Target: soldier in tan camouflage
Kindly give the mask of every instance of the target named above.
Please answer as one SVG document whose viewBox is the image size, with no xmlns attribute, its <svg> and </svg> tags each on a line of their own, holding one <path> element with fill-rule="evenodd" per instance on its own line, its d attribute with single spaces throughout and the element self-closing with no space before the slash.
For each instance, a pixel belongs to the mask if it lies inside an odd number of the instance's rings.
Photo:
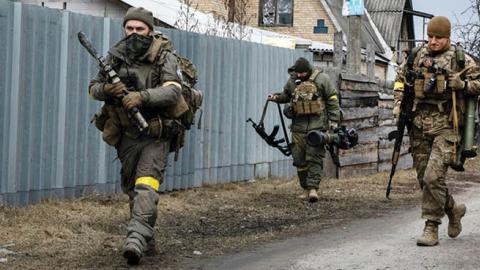
<svg viewBox="0 0 480 270">
<path fill-rule="evenodd" d="M 156 221 L 160 185 L 163 181 L 167 162 L 168 153 L 175 149 L 174 142 L 178 136 L 179 127 L 172 118 L 177 107 L 186 106 L 182 96 L 182 88 L 177 59 L 171 50 L 171 42 L 163 35 L 154 31 L 154 20 L 151 12 L 140 7 L 136 8 L 131 7 L 127 12 L 123 22 L 125 37 L 110 49 L 106 60 L 118 74 L 122 82 L 112 83 L 103 70 L 90 82 L 89 93 L 93 99 L 105 102 L 101 112 L 95 119 L 96 126 L 102 131 L 105 142 L 115 147 L 121 164 L 122 189 L 130 197 L 130 218 L 127 229 L 127 237 L 123 250 L 123 256 L 127 259 L 129 264 L 138 264 L 143 255 L 155 250 L 154 228 Z M 149 124 L 148 130 L 139 130 L 127 113 L 134 107 L 138 108 Z"/>
<path fill-rule="evenodd" d="M 449 167 L 455 160 L 461 138 L 463 114 L 465 110 L 464 99 L 465 95 L 480 95 L 480 73 L 471 57 L 463 53 L 459 47 L 450 44 L 450 36 L 451 26 L 449 20 L 445 17 L 438 16 L 431 19 L 428 25 L 428 44 L 413 49 L 409 58 L 413 59 L 413 63 L 405 62 L 398 73 L 394 88 L 395 103 L 394 110 L 394 116 L 398 118 L 405 80 L 406 70 L 410 69 L 416 72 L 414 86 L 415 96 L 410 134 L 414 167 L 417 173 L 417 178 L 422 189 L 422 218 L 426 220 L 423 233 L 417 240 L 417 246 L 433 246 L 438 244 L 438 227 L 445 213 L 449 219 L 448 230 L 448 235 L 453 238 L 457 237 L 462 230 L 461 219 L 466 214 L 466 205 L 456 203 L 445 182 L 445 176 Z"/>
<path fill-rule="evenodd" d="M 324 146 L 318 147 L 314 147 L 307 144 L 306 139 L 308 132 L 314 130 L 325 131 L 329 129 L 334 130 L 337 126 L 340 119 L 340 109 L 337 91 L 330 81 L 329 77 L 320 70 L 313 67 L 306 58 L 300 58 L 295 62 L 290 78 L 284 87 L 283 92 L 269 95 L 268 99 L 279 103 L 289 103 L 292 110 L 292 146 L 293 165 L 297 167 L 297 172 L 300 184 L 304 191 L 300 198 L 307 199 L 311 202 L 315 202 L 319 199 L 317 193 L 323 172 L 323 159 L 325 155 L 325 151 Z"/>
</svg>

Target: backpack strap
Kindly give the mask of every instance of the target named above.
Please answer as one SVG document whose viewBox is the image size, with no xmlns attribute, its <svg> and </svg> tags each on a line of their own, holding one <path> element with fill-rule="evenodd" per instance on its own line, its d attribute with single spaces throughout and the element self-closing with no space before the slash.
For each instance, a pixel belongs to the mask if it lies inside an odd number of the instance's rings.
<svg viewBox="0 0 480 270">
<path fill-rule="evenodd" d="M 455 56 L 458 68 L 460 69 L 464 69 L 465 67 L 466 62 L 465 57 L 465 51 L 463 47 L 460 43 L 458 43 L 455 45 Z"/>
<path fill-rule="evenodd" d="M 316 69 L 314 69 L 314 70 L 310 76 L 308 80 L 311 82 L 314 82 L 316 78 L 321 72 L 320 70 Z"/>
<path fill-rule="evenodd" d="M 420 45 L 422 46 L 418 46 L 411 49 L 408 55 L 407 60 L 407 67 L 409 70 L 413 69 L 414 62 L 416 57 L 418 53 L 424 46 L 425 45 Z"/>
</svg>

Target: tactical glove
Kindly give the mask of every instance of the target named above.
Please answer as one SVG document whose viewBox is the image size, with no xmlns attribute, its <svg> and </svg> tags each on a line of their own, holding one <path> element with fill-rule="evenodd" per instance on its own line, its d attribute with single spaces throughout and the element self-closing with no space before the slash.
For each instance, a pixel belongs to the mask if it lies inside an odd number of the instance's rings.
<svg viewBox="0 0 480 270">
<path fill-rule="evenodd" d="M 459 75 L 461 74 L 456 73 L 458 74 L 451 75 L 448 79 L 448 86 L 453 90 L 463 90 L 465 87 L 465 81 L 462 80 Z"/>
<path fill-rule="evenodd" d="M 109 83 L 105 83 L 103 89 L 104 94 L 113 97 L 121 97 L 127 90 L 126 86 L 121 82 L 118 82 L 113 84 Z"/>
<path fill-rule="evenodd" d="M 122 102 L 123 106 L 128 110 L 131 110 L 132 108 L 140 106 L 143 102 L 141 93 L 139 92 L 128 92 L 128 94 L 127 95 L 123 97 Z"/>
</svg>

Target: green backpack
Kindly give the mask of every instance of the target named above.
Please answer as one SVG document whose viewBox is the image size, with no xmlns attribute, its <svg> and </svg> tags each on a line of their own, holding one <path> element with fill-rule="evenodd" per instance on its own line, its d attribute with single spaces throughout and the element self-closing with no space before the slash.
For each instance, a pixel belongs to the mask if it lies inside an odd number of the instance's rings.
<svg viewBox="0 0 480 270">
<path fill-rule="evenodd" d="M 172 43 L 168 37 L 160 33 L 158 33 L 156 37 L 162 40 L 162 48 L 158 57 L 161 58 L 157 62 L 160 66 L 164 63 L 163 59 L 164 55 L 162 51 L 167 51 L 172 53 L 176 58 L 179 65 L 179 76 L 182 82 L 182 94 L 188 106 L 188 110 L 177 118 L 184 129 L 189 130 L 194 123 L 195 114 L 201 107 L 203 100 L 203 93 L 200 91 L 194 88 L 198 80 L 198 73 L 194 64 L 188 59 L 176 53 L 173 47 Z M 201 115 L 200 114 L 198 128 L 200 128 Z"/>
<path fill-rule="evenodd" d="M 188 59 L 174 53 L 177 58 L 179 65 L 181 73 L 182 85 L 182 94 L 188 106 L 188 110 L 180 116 L 180 121 L 184 128 L 188 130 L 194 123 L 195 118 L 195 114 L 200 108 L 202 104 L 203 100 L 203 93 L 200 91 L 194 88 L 198 80 L 198 75 L 197 70 L 194 64 Z M 201 115 L 200 114 L 198 127 L 200 128 Z"/>
</svg>

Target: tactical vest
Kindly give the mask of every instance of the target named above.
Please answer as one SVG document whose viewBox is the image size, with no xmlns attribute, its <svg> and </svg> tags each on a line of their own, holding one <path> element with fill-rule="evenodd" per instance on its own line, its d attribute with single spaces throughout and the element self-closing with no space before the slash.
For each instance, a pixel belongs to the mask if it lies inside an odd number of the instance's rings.
<svg viewBox="0 0 480 270">
<path fill-rule="evenodd" d="M 304 81 L 297 86 L 294 90 L 291 101 L 291 105 L 296 115 L 304 115 L 319 114 L 324 111 L 325 107 L 325 103 L 321 96 L 315 83 L 316 77 L 320 74 L 320 70 L 314 70 L 308 80 Z"/>
<path fill-rule="evenodd" d="M 443 112 L 451 110 L 451 106 L 452 92 L 447 84 L 448 78 L 451 74 L 465 67 L 465 54 L 463 48 L 459 45 L 451 45 L 455 48 L 454 53 L 450 53 L 450 50 L 444 53 L 445 58 L 439 63 L 434 63 L 435 59 L 431 58 L 431 67 L 421 66 L 420 60 L 426 61 L 425 54 L 419 56 L 419 53 L 424 46 L 414 47 L 409 54 L 407 60 L 407 69 L 415 71 L 416 75 L 414 86 L 415 97 L 413 110 L 415 111 L 418 104 L 430 104 L 437 107 L 440 112 Z M 463 107 L 463 102 L 460 101 L 460 106 Z"/>
</svg>

